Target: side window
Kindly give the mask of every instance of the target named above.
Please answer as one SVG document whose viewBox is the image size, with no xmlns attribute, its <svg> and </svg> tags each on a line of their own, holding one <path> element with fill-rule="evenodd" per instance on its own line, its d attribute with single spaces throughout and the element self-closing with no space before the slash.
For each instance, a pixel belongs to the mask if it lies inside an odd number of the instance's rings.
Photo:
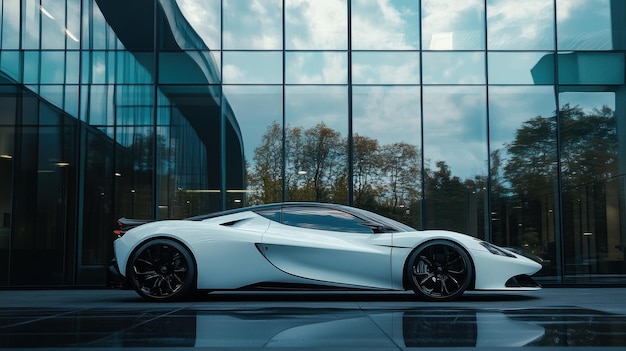
<svg viewBox="0 0 626 351">
<path fill-rule="evenodd" d="M 256 211 L 257 214 L 268 219 L 276 222 L 280 222 L 280 217 L 281 211 L 280 213 L 280 208 L 275 208 L 277 209 L 268 209 L 264 210 Z"/>
<path fill-rule="evenodd" d="M 332 231 L 355 233 L 374 233 L 371 228 L 364 224 L 365 221 L 348 213 L 334 209 L 320 208 L 294 207 L 296 208 L 284 208 L 282 215 L 282 223 L 286 225 L 305 228 Z"/>
</svg>

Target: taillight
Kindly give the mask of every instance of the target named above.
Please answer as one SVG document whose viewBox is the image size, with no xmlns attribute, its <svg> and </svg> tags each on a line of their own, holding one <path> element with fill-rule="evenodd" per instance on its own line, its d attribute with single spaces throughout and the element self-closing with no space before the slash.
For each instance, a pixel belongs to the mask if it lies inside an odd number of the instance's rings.
<svg viewBox="0 0 626 351">
<path fill-rule="evenodd" d="M 113 233 L 118 238 L 122 237 L 126 232 L 127 231 L 123 230 L 119 229 L 121 230 L 114 230 Z"/>
</svg>

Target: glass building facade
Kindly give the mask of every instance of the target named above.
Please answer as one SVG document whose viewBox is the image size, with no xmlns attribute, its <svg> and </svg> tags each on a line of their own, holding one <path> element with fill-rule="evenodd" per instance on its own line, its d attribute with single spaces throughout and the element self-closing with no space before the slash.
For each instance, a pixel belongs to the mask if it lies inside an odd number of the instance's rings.
<svg viewBox="0 0 626 351">
<path fill-rule="evenodd" d="M 119 217 L 162 219 L 181 218 L 230 208 L 283 201 L 316 201 L 349 204 L 395 218 L 418 229 L 445 229 L 463 232 L 543 259 L 544 267 L 536 279 L 545 284 L 626 284 L 626 2 L 622 0 L 137 0 L 0 0 L 0 286 L 103 286 L 112 252 L 113 230 Z"/>
</svg>

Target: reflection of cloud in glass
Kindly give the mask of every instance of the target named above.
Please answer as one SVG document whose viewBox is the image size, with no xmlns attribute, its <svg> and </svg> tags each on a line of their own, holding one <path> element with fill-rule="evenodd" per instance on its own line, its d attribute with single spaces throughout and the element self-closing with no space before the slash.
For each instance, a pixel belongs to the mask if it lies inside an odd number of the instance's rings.
<svg viewBox="0 0 626 351">
<path fill-rule="evenodd" d="M 341 86 L 287 86 L 285 89 L 285 115 L 288 126 L 297 127 L 309 128 L 323 122 L 330 128 L 340 133 L 345 137 L 347 133 L 348 111 L 347 100 L 348 102 L 347 87 Z"/>
<path fill-rule="evenodd" d="M 253 161 L 253 152 L 255 148 L 261 145 L 261 139 L 263 134 L 272 123 L 282 124 L 282 88 L 278 86 L 231 86 L 225 85 L 223 89 L 224 96 L 227 98 L 239 123 L 243 137 L 246 161 L 252 163 Z"/>
<path fill-rule="evenodd" d="M 347 84 L 347 55 L 344 53 L 330 52 L 288 52 L 286 55 L 286 84 Z"/>
<path fill-rule="evenodd" d="M 223 9 L 224 22 L 223 41 L 224 49 L 282 49 L 282 0 L 226 0 Z"/>
<path fill-rule="evenodd" d="M 352 48 L 358 50 L 378 49 L 383 50 L 407 50 L 419 48 L 419 2 L 412 0 L 352 0 L 351 6 Z"/>
<path fill-rule="evenodd" d="M 470 49 L 484 49 L 484 0 L 466 0 L 462 1 L 454 0 L 422 0 L 422 22 L 423 30 L 422 37 L 424 49 L 452 49 L 457 50 Z M 442 36 L 441 33 L 452 33 L 453 41 L 453 47 L 449 47 L 449 35 Z M 445 39 L 445 43 L 432 42 L 440 39 Z"/>
<path fill-rule="evenodd" d="M 347 49 L 347 5 L 346 0 L 285 0 L 285 7 L 286 16 L 285 20 L 286 48 L 290 49 L 343 50 Z"/>
<path fill-rule="evenodd" d="M 422 57 L 423 59 L 423 84 L 485 84 L 485 73 L 484 54 L 480 52 L 425 52 Z"/>
<path fill-rule="evenodd" d="M 353 87 L 353 102 L 354 132 L 360 135 L 376 139 L 381 145 L 402 142 L 419 146 L 421 137 L 420 100 L 420 87 L 397 87 L 369 86 L 367 87 Z"/>
<path fill-rule="evenodd" d="M 613 49 L 611 21 L 620 20 L 623 24 L 624 15 L 615 14 L 615 19 L 611 15 L 611 4 L 610 0 L 557 0 L 557 26 L 558 48 L 561 50 L 606 50 Z"/>
<path fill-rule="evenodd" d="M 419 69 L 420 69 L 419 60 L 419 54 L 416 52 L 354 52 L 352 56 L 353 62 L 353 67 L 352 72 L 353 76 L 352 80 L 353 84 L 420 84 Z"/>
<path fill-rule="evenodd" d="M 230 51 L 223 54 L 224 65 L 223 70 L 223 79 L 225 84 L 282 84 L 282 54 L 279 52 L 252 52 L 248 51 L 242 52 L 232 52 Z"/>
<path fill-rule="evenodd" d="M 492 151 L 499 150 L 506 153 L 505 144 L 510 143 L 514 140 L 516 131 L 522 127 L 523 123 L 532 119 L 538 116 L 549 117 L 554 116 L 556 105 L 554 97 L 554 91 L 552 86 L 523 86 L 501 87 L 494 86 L 489 88 L 490 147 Z"/>
<path fill-rule="evenodd" d="M 220 20 L 220 0 L 175 0 L 184 16 L 205 43 L 209 49 L 215 50 L 220 48 L 220 33 L 221 29 Z"/>
<path fill-rule="evenodd" d="M 464 87 L 443 86 L 439 87 L 424 87 L 424 159 L 430 161 L 430 166 L 434 167 L 435 162 L 443 160 L 449 165 L 452 172 L 462 178 L 471 178 L 478 174 L 482 175 L 486 174 L 487 151 L 486 146 L 486 93 L 484 87 Z"/>
<path fill-rule="evenodd" d="M 488 48 L 493 50 L 500 49 L 526 50 L 535 49 L 551 49 L 554 47 L 553 36 L 553 25 L 554 11 L 553 0 L 528 0 L 520 1 L 498 0 L 489 0 L 487 4 L 488 42 Z"/>
</svg>

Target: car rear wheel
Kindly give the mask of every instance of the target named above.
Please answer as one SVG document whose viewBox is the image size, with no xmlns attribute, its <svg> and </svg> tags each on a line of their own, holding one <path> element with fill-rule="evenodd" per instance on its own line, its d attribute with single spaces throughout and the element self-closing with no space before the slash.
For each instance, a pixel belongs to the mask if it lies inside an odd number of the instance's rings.
<svg viewBox="0 0 626 351">
<path fill-rule="evenodd" d="M 167 239 L 158 239 L 144 243 L 134 252 L 129 261 L 128 270 L 128 276 L 131 284 L 137 293 L 148 300 L 157 301 L 168 301 L 179 300 L 189 296 L 194 289 L 195 275 L 195 268 L 192 256 L 186 248 L 178 242 Z"/>
<path fill-rule="evenodd" d="M 443 240 L 436 240 L 427 243 L 415 249 L 409 258 L 405 273 L 411 289 L 421 298 L 432 301 L 450 301 L 463 294 L 470 284 L 473 276 L 473 268 L 470 257 L 464 249 L 455 243 Z"/>
</svg>

